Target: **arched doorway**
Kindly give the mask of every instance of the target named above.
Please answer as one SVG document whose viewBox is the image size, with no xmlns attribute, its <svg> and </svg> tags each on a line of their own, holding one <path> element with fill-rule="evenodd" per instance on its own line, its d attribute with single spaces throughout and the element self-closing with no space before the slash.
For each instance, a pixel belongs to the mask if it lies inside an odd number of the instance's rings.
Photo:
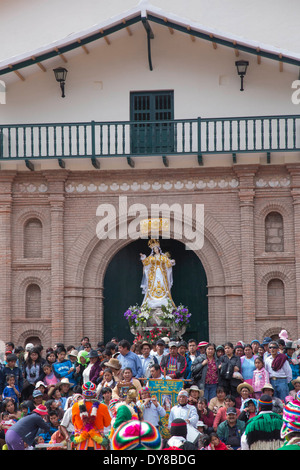
<svg viewBox="0 0 300 470">
<path fill-rule="evenodd" d="M 104 280 L 103 302 L 104 312 L 104 342 L 108 341 L 114 336 L 132 341 L 133 336 L 123 315 L 130 305 L 141 304 L 143 297 L 140 286 L 142 275 L 142 264 L 140 260 L 140 253 L 149 254 L 147 240 L 139 239 L 129 244 L 120 250 L 111 261 L 107 269 Z M 192 315 L 185 337 L 186 339 L 193 338 L 200 340 L 208 340 L 208 306 L 206 273 L 200 260 L 194 252 L 186 249 L 183 243 L 173 239 L 161 240 L 161 247 L 164 252 L 168 251 L 176 262 L 173 272 L 173 281 L 172 296 L 176 305 L 181 303 L 189 308 Z"/>
</svg>

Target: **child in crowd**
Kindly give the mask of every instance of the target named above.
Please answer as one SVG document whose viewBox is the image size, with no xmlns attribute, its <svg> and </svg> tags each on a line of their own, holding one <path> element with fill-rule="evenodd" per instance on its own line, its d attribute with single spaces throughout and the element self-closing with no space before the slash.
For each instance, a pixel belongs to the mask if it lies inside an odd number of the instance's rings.
<svg viewBox="0 0 300 470">
<path fill-rule="evenodd" d="M 6 378 L 7 384 L 3 391 L 2 398 L 2 399 L 9 398 L 13 398 L 17 404 L 19 401 L 21 394 L 19 389 L 15 382 L 16 382 L 16 380 L 15 375 L 11 374 L 12 375 L 7 375 Z"/>
<path fill-rule="evenodd" d="M 257 356 L 255 360 L 255 369 L 253 372 L 253 376 L 252 385 L 255 399 L 259 399 L 262 394 L 262 390 L 263 386 L 267 383 L 269 383 L 269 374 L 267 370 L 265 369 L 264 365 L 264 361 L 262 357 L 258 356 Z"/>
</svg>

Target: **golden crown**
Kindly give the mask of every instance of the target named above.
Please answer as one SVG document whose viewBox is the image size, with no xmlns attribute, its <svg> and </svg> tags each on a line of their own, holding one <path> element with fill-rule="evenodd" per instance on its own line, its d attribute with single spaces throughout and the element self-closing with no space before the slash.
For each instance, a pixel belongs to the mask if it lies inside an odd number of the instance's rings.
<svg viewBox="0 0 300 470">
<path fill-rule="evenodd" d="M 148 245 L 150 248 L 154 248 L 156 246 L 160 246 L 159 241 L 155 239 L 150 239 L 148 243 Z"/>
</svg>

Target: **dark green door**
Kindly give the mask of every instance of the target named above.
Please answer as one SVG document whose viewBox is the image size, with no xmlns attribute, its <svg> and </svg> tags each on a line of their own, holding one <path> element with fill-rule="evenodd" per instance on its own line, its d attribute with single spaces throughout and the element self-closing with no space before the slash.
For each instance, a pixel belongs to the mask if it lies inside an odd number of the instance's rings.
<svg viewBox="0 0 300 470">
<path fill-rule="evenodd" d="M 168 154 L 174 152 L 174 130 L 173 123 L 167 122 L 174 119 L 174 96 L 173 91 L 159 91 L 154 92 L 132 92 L 130 95 L 130 120 L 138 123 L 131 126 L 131 153 L 140 155 L 147 154 Z"/>
<path fill-rule="evenodd" d="M 114 335 L 121 339 L 128 339 L 131 343 L 134 338 L 123 315 L 130 305 L 141 304 L 143 297 L 140 287 L 142 276 L 142 264 L 138 253 L 150 254 L 146 240 L 138 240 L 131 243 L 117 253 L 111 262 L 107 270 L 104 282 L 104 341 L 109 341 Z M 197 341 L 208 340 L 208 312 L 207 283 L 205 271 L 199 259 L 193 251 L 185 250 L 184 244 L 175 240 L 161 240 L 162 251 L 168 251 L 177 263 L 173 269 L 173 280 L 172 295 L 176 305 L 181 303 L 189 308 L 192 315 L 190 324 L 183 339 L 195 338 Z"/>
</svg>

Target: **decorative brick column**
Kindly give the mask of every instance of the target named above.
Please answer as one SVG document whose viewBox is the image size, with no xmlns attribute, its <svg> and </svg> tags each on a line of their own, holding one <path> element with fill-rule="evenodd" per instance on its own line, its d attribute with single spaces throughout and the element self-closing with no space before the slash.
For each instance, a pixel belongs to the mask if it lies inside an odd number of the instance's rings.
<svg viewBox="0 0 300 470">
<path fill-rule="evenodd" d="M 51 224 L 50 234 L 51 244 L 51 307 L 52 331 L 52 346 L 58 342 L 64 342 L 64 336 L 65 332 L 64 323 L 64 214 L 65 194 L 64 186 L 68 173 L 62 170 L 45 172 L 45 176 L 48 182 L 49 190 L 49 196 Z"/>
<path fill-rule="evenodd" d="M 239 179 L 240 219 L 241 258 L 242 272 L 242 277 L 243 311 L 241 312 L 243 320 L 243 339 L 247 342 L 255 338 L 256 334 L 255 320 L 256 306 L 255 272 L 254 259 L 254 202 L 255 192 L 254 177 L 259 166 L 253 165 L 241 165 L 234 168 Z"/>
<path fill-rule="evenodd" d="M 12 261 L 11 230 L 12 198 L 12 186 L 15 175 L 15 172 L 6 171 L 8 172 L 2 172 L 0 178 L 0 300 L 0 316 L 1 332 L 0 339 L 5 342 L 8 341 L 12 341 L 11 318 L 11 298 L 12 294 L 11 277 L 12 268 L 11 265 Z"/>
<path fill-rule="evenodd" d="M 294 222 L 294 237 L 295 257 L 296 293 L 296 303 L 297 325 L 297 331 L 293 332 L 293 338 L 299 338 L 300 328 L 300 166 L 296 164 L 294 165 L 287 165 L 287 168 L 291 176 L 291 194 L 293 198 Z"/>
</svg>

